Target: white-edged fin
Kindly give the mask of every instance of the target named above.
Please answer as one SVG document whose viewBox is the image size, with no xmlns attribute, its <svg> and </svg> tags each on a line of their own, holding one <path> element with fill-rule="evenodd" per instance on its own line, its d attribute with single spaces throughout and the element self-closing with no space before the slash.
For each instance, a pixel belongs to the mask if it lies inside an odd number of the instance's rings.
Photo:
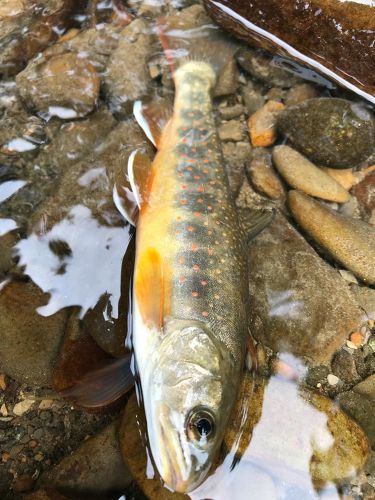
<svg viewBox="0 0 375 500">
<path fill-rule="evenodd" d="M 134 102 L 133 109 L 133 114 L 137 122 L 144 132 L 146 136 L 150 141 L 156 148 L 156 140 L 152 132 L 148 122 L 143 113 L 143 106 L 142 101 L 138 100 Z"/>
<path fill-rule="evenodd" d="M 138 213 L 142 206 L 147 200 L 148 181 L 152 163 L 148 156 L 138 150 L 134 150 L 130 155 L 128 159 L 127 174 L 120 173 L 117 177 L 115 185 L 113 189 L 113 200 L 117 208 L 121 214 L 131 225 L 135 226 L 138 218 Z"/>
</svg>

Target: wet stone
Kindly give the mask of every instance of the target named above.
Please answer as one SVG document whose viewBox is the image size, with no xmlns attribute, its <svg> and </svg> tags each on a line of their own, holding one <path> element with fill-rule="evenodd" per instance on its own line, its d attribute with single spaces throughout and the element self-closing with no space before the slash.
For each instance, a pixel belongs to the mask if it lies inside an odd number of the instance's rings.
<svg viewBox="0 0 375 500">
<path fill-rule="evenodd" d="M 120 496 L 131 480 L 129 473 L 121 458 L 118 442 L 117 433 L 118 422 L 114 421 L 95 435 L 81 444 L 79 448 L 71 455 L 66 457 L 57 465 L 49 471 L 43 474 L 38 482 L 40 486 L 60 489 L 68 493 L 74 493 L 82 495 L 103 495 L 116 494 Z"/>
<path fill-rule="evenodd" d="M 365 161 L 374 152 L 375 136 L 375 127 L 373 115 L 363 105 L 339 98 L 317 98 L 308 100 L 297 105 L 288 107 L 278 117 L 278 128 L 298 150 L 316 164 L 333 168 L 353 168 Z"/>
<path fill-rule="evenodd" d="M 285 106 L 280 102 L 270 100 L 264 106 L 251 115 L 248 121 L 248 125 L 251 142 L 254 147 L 264 147 L 271 146 L 275 141 L 277 136 L 276 127 L 277 116 L 281 113 Z"/>
<path fill-rule="evenodd" d="M 22 98 L 29 107 L 48 114 L 57 116 L 64 119 L 69 119 L 84 116 L 94 109 L 99 95 L 99 78 L 93 64 L 73 53 L 52 56 L 48 61 L 40 64 L 32 63 L 22 72 L 17 75 L 16 80 L 18 89 Z"/>
<path fill-rule="evenodd" d="M 356 368 L 355 358 L 353 354 L 344 349 L 340 349 L 335 355 L 332 361 L 331 365 L 333 374 L 337 376 L 340 380 L 347 384 L 354 385 L 360 378 Z"/>
<path fill-rule="evenodd" d="M 288 184 L 294 188 L 316 197 L 335 202 L 342 203 L 349 201 L 350 197 L 349 193 L 337 182 L 331 177 L 312 163 L 306 158 L 295 150 L 287 146 L 276 146 L 273 150 L 273 161 L 278 171 Z"/>
<path fill-rule="evenodd" d="M 285 88 L 289 88 L 296 84 L 299 80 L 297 77 L 272 63 L 272 59 L 262 50 L 252 50 L 248 48 L 241 48 L 237 54 L 237 60 L 240 66 L 253 77 L 262 81 L 269 85 Z"/>
<path fill-rule="evenodd" d="M 270 153 L 267 150 L 263 151 L 259 148 L 260 152 L 255 155 L 255 150 L 251 161 L 247 165 L 247 172 L 251 182 L 257 192 L 268 197 L 268 198 L 277 200 L 283 198 L 285 195 L 285 191 L 282 182 L 272 166 L 271 157 Z"/>
<path fill-rule="evenodd" d="M 310 236 L 334 258 L 347 268 L 357 277 L 369 284 L 375 284 L 375 227 L 362 221 L 343 216 L 319 203 L 308 196 L 296 191 L 290 191 L 288 197 L 289 207 L 295 219 Z"/>
<path fill-rule="evenodd" d="M 369 398 L 375 402 L 375 374 L 372 374 L 364 380 L 359 383 L 353 387 L 353 391 L 357 393 L 361 394 Z"/>
<path fill-rule="evenodd" d="M 251 145 L 247 142 L 241 141 L 236 143 L 228 141 L 222 144 L 222 150 L 224 158 L 224 161 L 228 177 L 231 190 L 234 195 L 237 194 L 245 177 L 245 165 L 251 156 Z"/>
<path fill-rule="evenodd" d="M 130 111 L 132 101 L 140 98 L 146 94 L 151 81 L 147 66 L 147 61 L 149 57 L 152 46 L 152 38 L 150 34 L 150 29 L 146 22 L 138 18 L 121 31 L 118 47 L 114 50 L 110 57 L 104 79 L 104 90 L 111 104 L 116 111 Z"/>
<path fill-rule="evenodd" d="M 355 285 L 350 288 L 355 298 L 359 305 L 364 311 L 368 319 L 375 320 L 375 290 L 371 288 L 365 287 L 355 286 Z"/>
<path fill-rule="evenodd" d="M 253 85 L 248 83 L 247 85 L 241 86 L 241 93 L 244 104 L 248 114 L 251 115 L 263 106 L 265 102 L 265 98 L 259 91 L 255 89 Z"/>
<path fill-rule="evenodd" d="M 240 104 L 236 104 L 232 106 L 219 107 L 220 116 L 225 120 L 230 120 L 234 118 L 236 118 L 240 116 L 245 112 L 244 107 Z"/>
<path fill-rule="evenodd" d="M 368 175 L 359 183 L 352 189 L 352 194 L 357 198 L 362 216 L 367 220 L 371 217 L 372 214 L 375 209 L 375 172 L 373 172 Z"/>
<path fill-rule="evenodd" d="M 363 395 L 358 393 L 353 390 L 351 390 L 340 394 L 337 399 L 340 406 L 350 417 L 360 425 L 366 434 L 371 446 L 375 447 L 375 419 L 373 418 L 374 412 L 374 401 Z"/>
<path fill-rule="evenodd" d="M 251 303 L 250 316 L 251 332 L 255 338 L 276 351 L 289 352 L 297 356 L 306 358 L 314 365 L 328 362 L 337 348 L 341 346 L 350 333 L 360 325 L 362 314 L 351 295 L 349 288 L 343 281 L 339 280 L 336 271 L 323 261 L 297 232 L 281 215 L 277 215 L 272 224 L 252 241 L 249 250 L 249 282 Z"/>
<path fill-rule="evenodd" d="M 243 126 L 241 122 L 234 120 L 229 121 L 224 123 L 219 126 L 218 131 L 219 138 L 223 141 L 241 141 L 243 138 Z"/>
<path fill-rule="evenodd" d="M 319 92 L 318 88 L 308 83 L 302 83 L 292 87 L 287 93 L 285 100 L 285 106 L 292 106 L 300 103 L 308 99 L 315 98 L 319 96 Z"/>
<path fill-rule="evenodd" d="M 66 311 L 64 310 L 50 316 L 44 317 L 38 314 L 37 309 L 48 302 L 48 296 L 42 293 L 39 288 L 31 282 L 11 282 L 0 291 L 0 325 L 1 339 L 0 366 L 5 373 L 18 381 L 32 385 L 51 386 L 51 377 L 53 364 L 57 355 L 66 322 Z"/>
<path fill-rule="evenodd" d="M 221 70 L 216 85 L 214 89 L 214 96 L 217 97 L 235 94 L 238 87 L 238 69 L 235 60 L 231 57 L 228 62 L 224 66 Z"/>
</svg>

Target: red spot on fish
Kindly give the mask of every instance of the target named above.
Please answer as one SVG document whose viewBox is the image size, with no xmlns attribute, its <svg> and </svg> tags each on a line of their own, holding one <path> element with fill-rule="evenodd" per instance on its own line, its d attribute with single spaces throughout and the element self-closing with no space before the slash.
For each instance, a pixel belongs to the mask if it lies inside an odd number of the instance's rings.
<svg viewBox="0 0 375 500">
<path fill-rule="evenodd" d="M 202 198 L 198 198 L 197 201 L 199 203 L 203 203 L 203 199 Z"/>
<path fill-rule="evenodd" d="M 212 210 L 212 206 L 208 206 L 208 208 L 207 206 L 208 210 L 212 211 L 210 210 Z"/>
<path fill-rule="evenodd" d="M 212 235 L 213 231 L 212 230 L 208 230 L 208 235 Z"/>
<path fill-rule="evenodd" d="M 206 157 L 203 161 L 204 164 L 208 164 L 209 162 L 209 161 Z"/>
<path fill-rule="evenodd" d="M 195 180 L 199 180 L 200 178 L 201 177 L 197 175 L 195 176 L 194 177 Z"/>
<path fill-rule="evenodd" d="M 188 171 L 192 171 L 192 167 L 187 167 L 186 170 Z"/>
<path fill-rule="evenodd" d="M 196 272 L 198 272 L 200 269 L 200 267 L 196 264 L 195 263 L 192 267 L 192 269 Z"/>
<path fill-rule="evenodd" d="M 188 226 L 187 230 L 190 232 L 193 232 L 194 230 L 193 226 Z"/>
<path fill-rule="evenodd" d="M 206 168 L 204 168 L 203 171 L 203 173 L 208 174 L 209 172 L 210 171 Z"/>
<path fill-rule="evenodd" d="M 184 264 L 185 260 L 184 257 L 180 257 L 178 260 L 178 261 L 180 264 Z"/>
<path fill-rule="evenodd" d="M 182 276 L 180 277 L 179 278 L 179 282 L 180 284 L 184 283 L 186 279 L 184 279 L 186 278 Z"/>
<path fill-rule="evenodd" d="M 194 216 L 198 218 L 202 215 L 201 214 L 200 212 L 194 212 Z"/>
<path fill-rule="evenodd" d="M 202 286 L 206 286 L 207 285 L 207 281 L 203 280 L 202 279 L 201 284 Z"/>
<path fill-rule="evenodd" d="M 210 314 L 206 311 L 203 311 L 202 314 L 203 317 L 206 317 Z"/>
<path fill-rule="evenodd" d="M 199 186 L 198 188 L 198 192 L 204 192 L 204 186 Z"/>
<path fill-rule="evenodd" d="M 191 297 L 198 297 L 199 294 L 197 293 L 199 292 L 193 291 L 191 295 L 193 296 Z"/>
<path fill-rule="evenodd" d="M 185 189 L 188 187 L 185 185 L 181 185 L 181 189 Z"/>
<path fill-rule="evenodd" d="M 180 203 L 183 205 L 186 205 L 187 204 L 187 200 L 186 199 L 182 199 L 181 201 L 180 199 Z"/>
<path fill-rule="evenodd" d="M 191 246 L 191 250 L 194 252 L 198 251 L 199 248 L 197 244 L 193 243 Z"/>
</svg>

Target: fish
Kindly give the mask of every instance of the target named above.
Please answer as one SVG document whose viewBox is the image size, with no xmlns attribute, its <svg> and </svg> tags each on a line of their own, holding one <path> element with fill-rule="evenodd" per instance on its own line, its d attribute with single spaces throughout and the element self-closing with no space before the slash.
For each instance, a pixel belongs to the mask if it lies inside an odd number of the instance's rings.
<svg viewBox="0 0 375 500">
<path fill-rule="evenodd" d="M 159 107 L 135 102 L 134 115 L 158 150 L 152 162 L 137 150 L 129 158 L 127 175 L 114 188 L 114 202 L 129 222 L 136 226 L 136 249 L 133 290 L 133 329 L 132 338 L 136 369 L 140 384 L 139 391 L 145 411 L 149 444 L 153 461 L 165 485 L 173 491 L 186 493 L 195 489 L 206 477 L 222 443 L 229 417 L 236 398 L 251 338 L 248 327 L 248 296 L 246 236 L 240 224 L 223 162 L 213 114 L 212 94 L 217 77 L 214 65 L 207 61 L 191 56 L 183 59 L 173 73 L 175 95 L 172 115 L 167 121 L 154 111 Z M 269 213 L 257 218 L 254 233 L 269 223 Z"/>
</svg>

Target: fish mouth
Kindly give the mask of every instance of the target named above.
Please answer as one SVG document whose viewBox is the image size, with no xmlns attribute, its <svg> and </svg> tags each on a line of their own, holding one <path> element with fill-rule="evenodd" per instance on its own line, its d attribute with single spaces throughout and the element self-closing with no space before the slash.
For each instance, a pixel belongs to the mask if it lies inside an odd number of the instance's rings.
<svg viewBox="0 0 375 500">
<path fill-rule="evenodd" d="M 191 491 L 197 487 L 203 479 L 204 475 L 201 467 L 197 468 L 196 458 L 192 452 L 190 445 L 187 439 L 184 427 L 184 420 L 174 422 L 171 410 L 165 403 L 159 402 L 157 406 L 159 425 L 157 436 L 157 450 L 152 450 L 154 459 L 157 465 L 159 473 L 167 487 L 175 492 L 184 493 Z"/>
</svg>

